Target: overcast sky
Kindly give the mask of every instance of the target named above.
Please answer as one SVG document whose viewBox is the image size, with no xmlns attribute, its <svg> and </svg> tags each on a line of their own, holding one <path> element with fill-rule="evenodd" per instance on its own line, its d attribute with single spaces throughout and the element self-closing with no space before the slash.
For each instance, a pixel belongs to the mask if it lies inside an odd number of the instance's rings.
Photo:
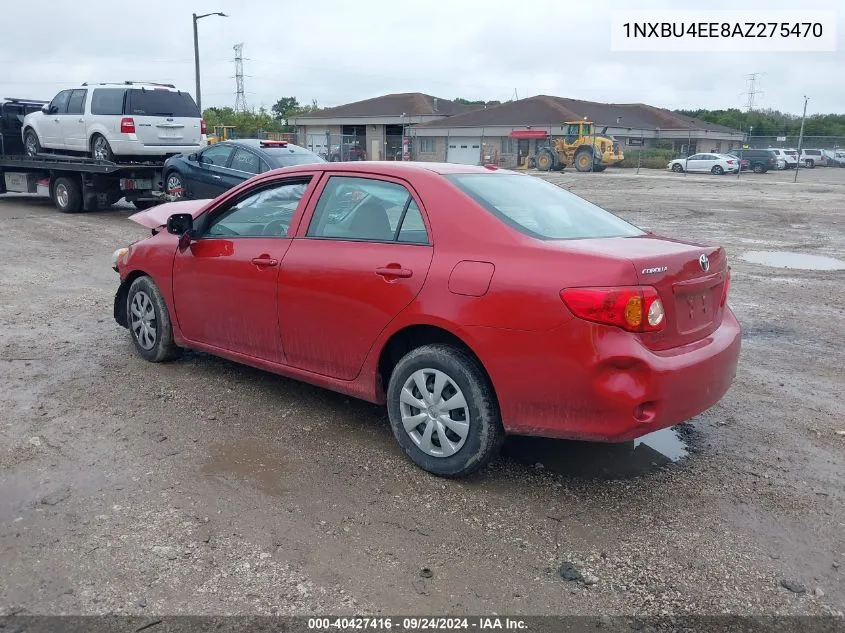
<svg viewBox="0 0 845 633">
<path fill-rule="evenodd" d="M 304 0 L 144 0 L 143 4 L 98 0 L 49 0 L 34 4 L 12 0 L 0 0 L 0 96 L 50 99 L 60 89 L 82 81 L 147 80 L 172 83 L 194 94 L 194 75 L 191 12 L 226 11 L 230 18 L 210 17 L 199 21 L 203 105 L 233 106 L 235 93 L 233 44 L 244 42 L 247 105 L 269 107 L 281 96 L 295 96 L 304 104 L 315 98 L 321 106 L 331 106 L 393 92 L 424 92 L 443 98 L 508 99 L 543 94 L 617 103 L 642 102 L 669 108 L 722 108 L 743 106 L 749 73 L 760 72 L 757 105 L 800 114 L 804 93 L 811 98 L 807 113 L 845 112 L 845 2 L 802 3 L 778 0 L 689 3 L 691 7 L 755 9 L 765 10 L 838 9 L 836 53 L 611 53 L 609 11 L 633 7 L 627 0 Z M 644 8 L 680 8 L 678 1 L 646 0 L 635 4 Z"/>
</svg>

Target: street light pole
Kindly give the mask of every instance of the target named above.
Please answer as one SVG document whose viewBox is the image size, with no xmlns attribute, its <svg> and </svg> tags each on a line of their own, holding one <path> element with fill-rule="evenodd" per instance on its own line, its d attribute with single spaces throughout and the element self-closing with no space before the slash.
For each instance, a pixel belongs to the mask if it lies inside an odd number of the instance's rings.
<svg viewBox="0 0 845 633">
<path fill-rule="evenodd" d="M 193 35 L 194 43 L 195 65 L 195 96 L 197 105 L 200 112 L 202 114 L 201 92 L 200 73 L 199 51 L 198 38 L 198 31 L 197 24 L 198 20 L 210 16 L 215 15 L 223 17 L 228 17 L 225 13 L 219 12 L 213 12 L 215 13 L 201 14 L 203 15 L 192 14 L 193 20 Z"/>
<path fill-rule="evenodd" d="M 806 115 L 807 105 L 809 99 L 805 94 L 804 99 L 805 99 L 801 123 L 799 134 L 799 138 L 797 152 L 797 161 L 795 169 L 795 173 L 793 183 L 797 182 L 797 177 L 799 168 L 801 161 L 801 155 L 803 139 L 803 134 Z"/>
</svg>

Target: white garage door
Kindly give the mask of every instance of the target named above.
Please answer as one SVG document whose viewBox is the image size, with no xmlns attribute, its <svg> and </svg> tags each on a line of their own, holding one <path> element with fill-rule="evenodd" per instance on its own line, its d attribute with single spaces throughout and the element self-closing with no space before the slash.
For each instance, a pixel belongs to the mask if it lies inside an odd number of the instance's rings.
<svg viewBox="0 0 845 633">
<path fill-rule="evenodd" d="M 320 128 L 308 126 L 306 129 L 306 140 L 305 147 L 310 150 L 320 155 L 325 156 L 328 154 L 327 128 Z"/>
<path fill-rule="evenodd" d="M 481 141 L 480 137 L 449 137 L 447 147 L 447 162 L 453 163 L 475 165 L 480 164 L 481 146 Z"/>
</svg>

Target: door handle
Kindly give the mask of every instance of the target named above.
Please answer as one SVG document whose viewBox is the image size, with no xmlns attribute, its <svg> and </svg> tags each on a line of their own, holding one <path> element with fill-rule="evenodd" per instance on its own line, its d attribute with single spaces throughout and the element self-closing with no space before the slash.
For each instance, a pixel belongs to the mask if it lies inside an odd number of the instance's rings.
<svg viewBox="0 0 845 633">
<path fill-rule="evenodd" d="M 220 180 L 222 177 L 218 175 L 214 174 L 212 174 L 212 178 Z"/>
<path fill-rule="evenodd" d="M 84 118 L 80 118 L 78 121 L 79 123 L 83 123 L 85 122 Z"/>
<path fill-rule="evenodd" d="M 273 258 L 267 257 L 256 257 L 251 260 L 253 264 L 257 266 L 268 267 L 275 266 L 278 264 L 278 260 Z"/>
<path fill-rule="evenodd" d="M 391 265 L 384 267 L 380 267 L 375 270 L 376 274 L 383 277 L 388 280 L 399 278 L 410 278 L 412 275 L 412 270 L 402 268 L 398 265 Z"/>
</svg>

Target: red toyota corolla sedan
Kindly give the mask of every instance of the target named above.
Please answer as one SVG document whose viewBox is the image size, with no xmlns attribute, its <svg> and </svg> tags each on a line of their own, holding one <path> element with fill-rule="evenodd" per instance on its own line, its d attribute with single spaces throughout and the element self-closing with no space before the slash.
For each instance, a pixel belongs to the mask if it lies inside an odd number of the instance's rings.
<svg viewBox="0 0 845 633">
<path fill-rule="evenodd" d="M 706 410 L 725 394 L 734 378 L 740 350 L 740 326 L 726 302 L 730 273 L 724 248 L 686 243 L 653 235 L 540 178 L 498 169 L 449 164 L 360 162 L 305 165 L 262 173 L 213 200 L 168 203 L 131 216 L 154 234 L 114 253 L 121 282 L 113 304 L 116 321 L 128 329 L 138 354 L 152 362 L 173 359 L 183 347 L 200 350 L 387 406 L 396 440 L 417 465 L 439 476 L 464 476 L 489 462 L 507 434 L 610 441 L 625 441 L 685 420 Z"/>
</svg>

